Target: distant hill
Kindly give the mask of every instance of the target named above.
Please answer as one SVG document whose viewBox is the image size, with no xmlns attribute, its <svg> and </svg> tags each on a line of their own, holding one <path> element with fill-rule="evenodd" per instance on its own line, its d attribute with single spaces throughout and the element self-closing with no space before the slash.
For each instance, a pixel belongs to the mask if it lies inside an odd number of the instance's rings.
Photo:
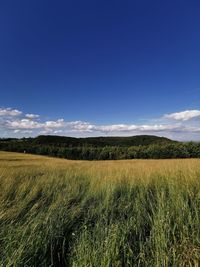
<svg viewBox="0 0 200 267">
<path fill-rule="evenodd" d="M 127 137 L 93 137 L 81 138 L 47 135 L 41 135 L 34 138 L 24 138 L 18 139 L 12 138 L 0 139 L 0 150 L 44 155 L 76 160 L 104 160 L 127 159 L 135 159 L 139 158 L 144 159 L 185 158 L 196 158 L 200 157 L 200 143 L 191 142 L 185 143 L 171 140 L 167 138 L 149 135 L 143 135 Z"/>
<path fill-rule="evenodd" d="M 64 146 L 74 147 L 85 146 L 103 147 L 106 146 L 138 146 L 142 145 L 159 144 L 164 144 L 168 143 L 175 142 L 167 138 L 150 135 L 142 135 L 127 137 L 95 137 L 79 138 L 69 137 L 59 136 L 45 135 L 41 135 L 37 137 L 30 140 L 35 144 L 45 145 Z"/>
</svg>

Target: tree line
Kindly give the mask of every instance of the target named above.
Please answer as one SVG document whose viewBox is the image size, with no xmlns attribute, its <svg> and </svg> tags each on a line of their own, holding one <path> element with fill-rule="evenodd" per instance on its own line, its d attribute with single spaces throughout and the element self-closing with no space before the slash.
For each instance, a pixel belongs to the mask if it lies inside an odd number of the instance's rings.
<svg viewBox="0 0 200 267">
<path fill-rule="evenodd" d="M 127 159 L 159 159 L 182 158 L 200 158 L 200 143 L 194 142 L 183 143 L 179 142 L 175 142 L 158 144 L 154 144 L 133 146 L 110 146 L 96 147 L 88 145 L 73 147 L 58 145 L 36 144 L 32 142 L 15 140 L 4 141 L 0 140 L 0 150 L 7 151 L 20 152 L 24 152 L 33 154 L 44 155 L 62 158 L 77 160 L 104 160 Z"/>
</svg>

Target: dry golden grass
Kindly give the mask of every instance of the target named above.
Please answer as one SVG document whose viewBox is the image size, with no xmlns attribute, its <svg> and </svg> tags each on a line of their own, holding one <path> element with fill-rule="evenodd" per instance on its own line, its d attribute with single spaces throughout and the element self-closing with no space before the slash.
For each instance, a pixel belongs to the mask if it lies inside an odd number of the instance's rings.
<svg viewBox="0 0 200 267">
<path fill-rule="evenodd" d="M 24 154 L 0 152 L 0 237 L 1 255 L 0 266 L 65 266 L 82 267 L 89 266 L 93 267 L 150 266 L 199 266 L 200 246 L 200 159 L 160 160 L 131 160 L 109 161 L 74 161 Z"/>
</svg>

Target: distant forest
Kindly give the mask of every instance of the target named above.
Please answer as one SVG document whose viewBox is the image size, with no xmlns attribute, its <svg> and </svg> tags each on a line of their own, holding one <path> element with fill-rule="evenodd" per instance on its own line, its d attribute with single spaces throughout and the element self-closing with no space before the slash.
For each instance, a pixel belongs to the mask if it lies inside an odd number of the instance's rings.
<svg viewBox="0 0 200 267">
<path fill-rule="evenodd" d="M 100 137 L 78 138 L 58 136 L 43 135 L 35 138 L 23 138 L 19 139 L 11 138 L 4 138 L 0 139 L 0 150 L 4 151 L 23 152 L 34 154 L 51 156 L 76 160 L 103 160 L 126 159 L 156 159 L 179 158 L 200 158 L 200 142 L 180 142 L 171 140 L 167 138 L 148 135 L 135 136 L 129 137 Z"/>
</svg>

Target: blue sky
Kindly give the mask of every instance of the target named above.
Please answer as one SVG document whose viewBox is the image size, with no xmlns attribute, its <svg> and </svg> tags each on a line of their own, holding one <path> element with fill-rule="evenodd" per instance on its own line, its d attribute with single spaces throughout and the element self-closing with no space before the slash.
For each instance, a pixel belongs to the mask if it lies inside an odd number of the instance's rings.
<svg viewBox="0 0 200 267">
<path fill-rule="evenodd" d="M 75 136 L 117 135 L 154 134 L 182 140 L 200 140 L 200 28 L 200 1 L 150 1 L 146 0 L 136 1 L 93 1 L 41 1 L 9 0 L 0 2 L 0 136 L 34 136 L 38 134 L 57 134 Z M 39 115 L 30 117 L 26 114 Z"/>
</svg>

